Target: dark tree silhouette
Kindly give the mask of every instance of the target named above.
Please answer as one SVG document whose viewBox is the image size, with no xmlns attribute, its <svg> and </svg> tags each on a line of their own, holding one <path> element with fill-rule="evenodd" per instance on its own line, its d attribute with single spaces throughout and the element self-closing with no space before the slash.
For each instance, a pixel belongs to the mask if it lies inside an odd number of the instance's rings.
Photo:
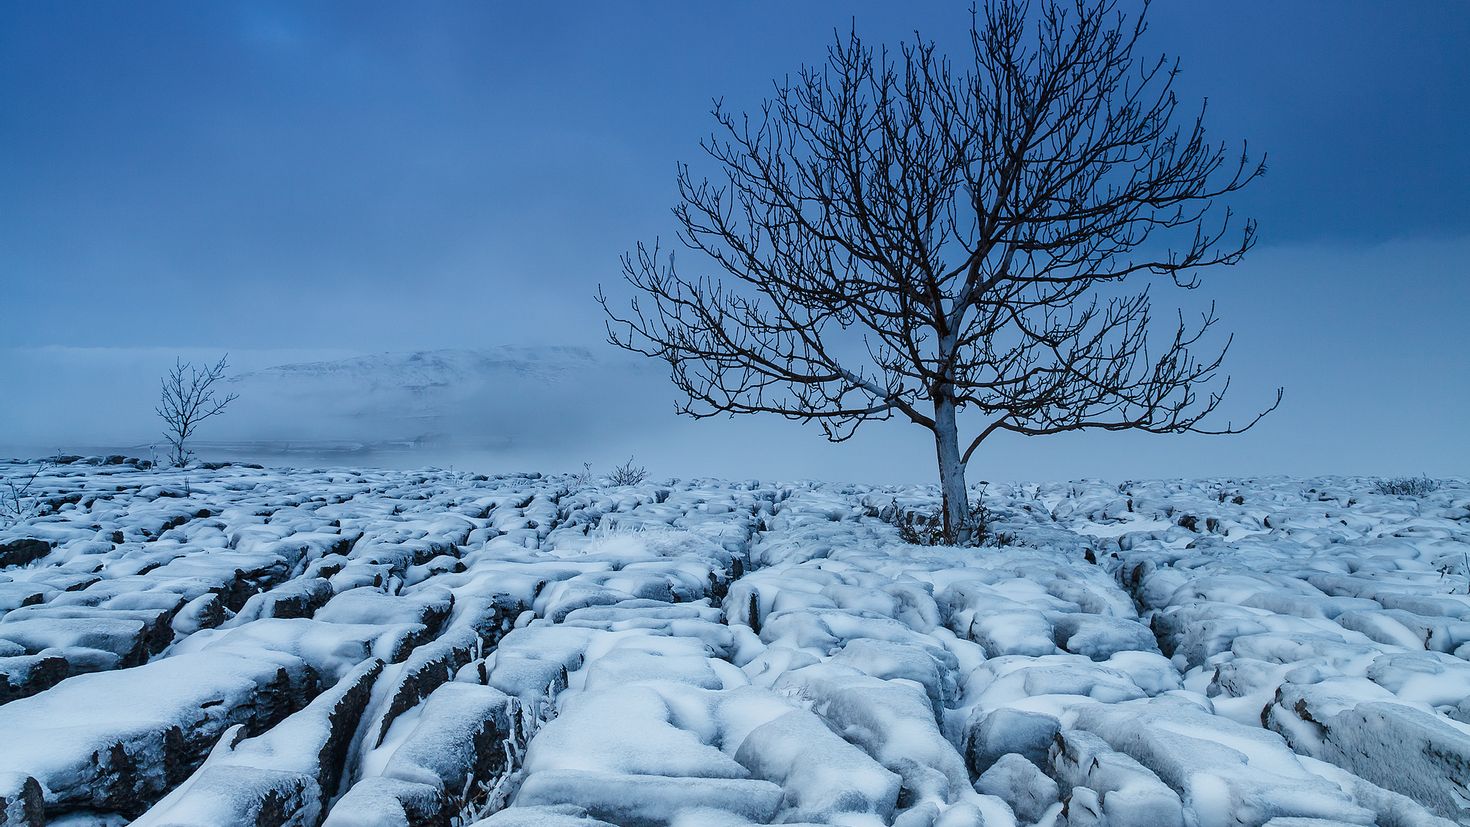
<svg viewBox="0 0 1470 827">
<path fill-rule="evenodd" d="M 1241 426 L 1207 427 L 1230 381 L 1219 370 L 1230 340 L 1202 355 L 1197 348 L 1217 320 L 1214 311 L 1155 330 L 1147 286 L 1122 289 L 1152 275 L 1194 289 L 1201 269 L 1236 263 L 1255 241 L 1254 221 L 1239 222 L 1217 201 L 1264 173 L 1263 161 L 1205 139 L 1204 108 L 1182 118 L 1172 86 L 1178 63 L 1137 57 L 1147 6 L 1130 20 L 1112 0 L 1041 1 L 997 0 L 972 13 L 971 53 L 957 64 L 917 37 L 894 53 L 865 45 L 855 32 L 834 42 L 826 63 L 780 82 L 755 115 L 734 115 L 718 100 L 712 110 L 718 128 L 701 146 L 722 172 L 715 183 L 679 166 L 678 238 L 717 276 L 678 269 L 673 253 L 642 243 L 623 257 L 624 278 L 638 289 L 627 310 L 614 309 L 599 289 L 612 344 L 667 361 L 686 415 L 769 413 L 818 422 L 831 441 L 846 440 L 862 422 L 900 416 L 934 433 L 948 540 L 964 544 L 972 536 L 964 469 L 980 445 L 998 431 L 1034 436 L 1086 429 L 1235 433 L 1253 426 L 1276 402 Z M 975 421 L 962 439 L 959 416 L 967 410 Z"/>
<path fill-rule="evenodd" d="M 199 367 L 176 359 L 176 364 L 162 380 L 161 399 L 155 413 L 165 422 L 165 436 L 170 446 L 170 460 L 174 466 L 184 465 L 192 455 L 186 444 L 201 422 L 222 412 L 238 395 L 233 393 L 216 397 L 214 386 L 223 378 L 227 365 L 225 356 L 217 362 L 212 365 L 205 363 Z"/>
</svg>

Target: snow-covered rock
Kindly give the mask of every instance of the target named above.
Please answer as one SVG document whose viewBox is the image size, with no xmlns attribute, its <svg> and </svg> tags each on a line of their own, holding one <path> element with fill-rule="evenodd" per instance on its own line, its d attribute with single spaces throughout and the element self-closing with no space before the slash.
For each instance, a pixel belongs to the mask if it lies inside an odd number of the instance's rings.
<svg viewBox="0 0 1470 827">
<path fill-rule="evenodd" d="M 36 476 L 47 510 L 0 535 L 0 763 L 0 823 L 390 825 L 541 827 L 800 825 L 935 827 L 1378 824 L 1417 827 L 1470 823 L 1470 570 L 1470 485 L 1452 480 L 1421 500 L 1384 496 L 1358 478 L 992 484 L 984 495 L 1006 545 L 972 549 L 906 546 L 881 514 L 935 507 L 934 489 L 692 480 L 607 488 L 566 476 L 483 476 L 451 471 L 279 470 L 239 466 L 168 471 L 102 460 L 59 465 Z"/>
</svg>

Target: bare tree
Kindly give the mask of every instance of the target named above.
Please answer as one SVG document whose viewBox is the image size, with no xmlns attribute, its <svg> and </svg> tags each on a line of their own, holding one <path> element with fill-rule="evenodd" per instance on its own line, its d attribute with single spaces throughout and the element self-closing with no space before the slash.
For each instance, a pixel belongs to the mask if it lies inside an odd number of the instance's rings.
<svg viewBox="0 0 1470 827">
<path fill-rule="evenodd" d="M 1137 56 L 1147 5 L 1130 20 L 1113 0 L 1041 0 L 994 0 L 972 15 L 970 53 L 957 64 L 917 37 L 894 52 L 866 46 L 855 32 L 834 42 L 825 64 L 779 82 L 756 114 L 736 115 L 715 101 L 716 130 L 701 146 L 722 173 L 714 183 L 679 165 L 678 237 L 713 274 L 687 274 L 659 244 L 641 245 L 623 257 L 624 276 L 638 291 L 628 310 L 614 310 L 600 289 L 611 343 L 667 362 L 688 416 L 767 412 L 820 424 L 829 440 L 843 441 L 865 421 L 900 416 L 933 432 L 943 495 L 945 536 L 955 543 L 970 539 L 965 467 L 984 440 L 1001 431 L 1032 436 L 1088 429 L 1234 433 L 1253 426 L 1275 403 L 1241 426 L 1206 427 L 1230 382 L 1219 370 L 1230 340 L 1202 355 L 1196 349 L 1217 320 L 1213 310 L 1155 331 L 1147 287 L 1122 289 L 1151 275 L 1193 289 L 1205 267 L 1235 264 L 1255 242 L 1255 222 L 1240 222 L 1216 202 L 1264 173 L 1264 161 L 1205 140 L 1204 107 L 1183 118 L 1172 87 L 1178 62 Z"/>
<path fill-rule="evenodd" d="M 36 463 L 29 474 L 23 472 L 4 477 L 0 489 L 0 528 L 8 527 L 24 521 L 36 515 L 39 505 L 39 498 L 34 492 L 35 484 L 39 476 L 54 465 L 50 462 L 42 460 Z"/>
<path fill-rule="evenodd" d="M 239 397 L 236 393 L 216 396 L 215 385 L 223 379 L 227 366 L 226 357 L 222 357 L 218 362 L 212 365 L 205 363 L 198 367 L 176 359 L 176 364 L 162 380 L 161 401 L 155 412 L 166 423 L 165 435 L 170 447 L 170 459 L 173 465 L 180 466 L 188 462 L 193 453 L 187 447 L 187 442 L 201 422 L 223 412 L 229 403 Z"/>
</svg>

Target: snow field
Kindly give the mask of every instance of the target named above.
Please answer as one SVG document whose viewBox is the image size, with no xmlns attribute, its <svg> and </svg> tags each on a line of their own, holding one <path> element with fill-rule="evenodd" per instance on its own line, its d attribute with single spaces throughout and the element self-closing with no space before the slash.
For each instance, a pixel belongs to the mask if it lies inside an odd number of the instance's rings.
<svg viewBox="0 0 1470 827">
<path fill-rule="evenodd" d="M 1379 496 L 1366 478 L 990 486 L 998 548 L 907 547 L 880 514 L 934 505 L 933 490 L 699 480 L 616 488 L 578 487 L 566 476 L 241 468 L 160 472 L 76 462 L 40 476 L 42 513 L 0 535 L 0 824 L 281 825 L 894 825 L 898 827 L 1041 825 L 1437 825 L 1470 822 L 1470 485 L 1450 483 L 1424 499 Z"/>
</svg>

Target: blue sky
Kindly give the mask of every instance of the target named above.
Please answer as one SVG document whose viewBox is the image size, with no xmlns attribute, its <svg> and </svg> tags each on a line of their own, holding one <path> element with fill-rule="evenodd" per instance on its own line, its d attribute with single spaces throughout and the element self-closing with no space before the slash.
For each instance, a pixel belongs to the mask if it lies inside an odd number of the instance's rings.
<svg viewBox="0 0 1470 827">
<path fill-rule="evenodd" d="M 741 109 L 755 106 L 773 78 L 821 58 L 834 29 L 853 22 L 868 39 L 895 41 L 914 29 L 956 48 L 968 19 L 965 3 L 333 3 L 0 3 L 0 347 L 17 360 L 31 347 L 374 350 L 480 346 L 508 342 L 597 344 L 602 330 L 592 291 L 617 279 L 616 255 L 637 239 L 670 234 L 674 162 L 695 159 L 713 95 Z M 1228 444 L 1092 435 L 1034 455 L 1031 445 L 996 449 L 1015 477 L 1036 466 L 1053 475 L 1121 467 L 1118 475 L 1227 470 L 1355 470 L 1339 446 L 1358 445 L 1364 469 L 1469 473 L 1470 439 L 1456 423 L 1470 404 L 1467 264 L 1470 236 L 1470 5 L 1459 0 L 1242 2 L 1156 2 L 1149 43 L 1183 59 L 1179 89 L 1186 102 L 1209 96 L 1211 134 L 1268 151 L 1269 174 L 1235 203 L 1261 223 L 1261 244 L 1246 264 L 1205 281 L 1236 337 L 1237 411 L 1286 384 L 1287 407 L 1257 432 Z M 57 379 L 51 405 L 76 394 Z"/>
</svg>

